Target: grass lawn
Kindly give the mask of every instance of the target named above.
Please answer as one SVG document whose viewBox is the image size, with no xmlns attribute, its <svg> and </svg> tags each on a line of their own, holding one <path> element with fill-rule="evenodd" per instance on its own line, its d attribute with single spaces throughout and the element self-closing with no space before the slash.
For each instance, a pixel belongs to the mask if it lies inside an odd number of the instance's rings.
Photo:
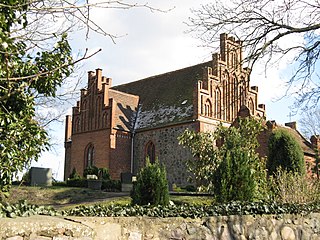
<svg viewBox="0 0 320 240">
<path fill-rule="evenodd" d="M 48 206 L 52 206 L 55 208 L 69 209 L 76 206 L 81 205 L 88 205 L 101 204 L 105 205 L 114 204 L 122 204 L 120 205 L 130 204 L 131 199 L 129 193 L 117 192 L 105 192 L 101 191 L 93 190 L 86 188 L 60 187 L 61 186 L 45 187 L 15 186 L 13 186 L 10 192 L 10 197 L 6 200 L 10 203 L 15 203 L 21 200 L 27 200 L 28 203 L 32 204 Z M 183 204 L 185 203 L 195 205 L 209 205 L 214 202 L 213 198 L 209 196 L 170 196 L 170 200 L 177 204 Z"/>
<path fill-rule="evenodd" d="M 129 204 L 130 198 L 128 193 L 116 192 L 106 192 L 88 189 L 88 188 L 62 187 L 58 186 L 48 187 L 41 187 L 19 186 L 13 186 L 10 192 L 10 197 L 6 200 L 10 203 L 15 203 L 21 200 L 27 200 L 28 203 L 33 204 L 39 205 L 52 206 L 56 208 L 65 207 L 70 207 L 82 204 L 94 204 L 100 202 L 112 202 L 116 201 L 123 202 L 125 199 Z"/>
</svg>

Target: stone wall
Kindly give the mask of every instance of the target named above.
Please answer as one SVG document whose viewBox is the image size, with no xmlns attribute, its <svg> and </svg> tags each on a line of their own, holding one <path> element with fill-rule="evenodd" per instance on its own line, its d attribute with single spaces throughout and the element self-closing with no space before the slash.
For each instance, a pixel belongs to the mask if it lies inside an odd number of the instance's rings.
<svg viewBox="0 0 320 240">
<path fill-rule="evenodd" d="M 0 218 L 0 239 L 13 240 L 71 240 L 73 239 L 82 240 L 160 240 L 164 239 L 187 240 L 195 239 L 214 240 L 212 239 L 231 240 L 267 239 L 274 240 L 293 240 L 297 239 L 308 240 L 313 240 L 320 239 L 320 214 L 310 214 L 305 216 L 297 215 L 232 216 L 224 216 L 199 219 L 167 218 L 133 217 L 118 217 L 114 218 L 98 217 L 59 217 L 37 216 L 12 219 Z"/>
<path fill-rule="evenodd" d="M 188 181 L 189 174 L 186 165 L 186 161 L 193 158 L 190 150 L 179 145 L 177 138 L 188 128 L 192 130 L 196 129 L 198 123 L 191 123 L 189 124 L 172 126 L 140 132 L 137 133 L 135 137 L 134 144 L 135 173 L 137 173 L 141 168 L 145 166 L 146 152 L 145 153 L 146 145 L 151 141 L 155 146 L 155 154 L 158 159 L 162 163 L 166 166 L 167 173 L 167 177 L 170 185 L 175 184 L 179 186 L 184 186 L 190 184 Z"/>
</svg>

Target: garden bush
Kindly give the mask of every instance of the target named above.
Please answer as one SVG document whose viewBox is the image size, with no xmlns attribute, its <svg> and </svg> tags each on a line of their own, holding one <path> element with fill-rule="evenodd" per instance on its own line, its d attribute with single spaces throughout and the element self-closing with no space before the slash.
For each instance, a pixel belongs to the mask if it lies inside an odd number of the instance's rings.
<svg viewBox="0 0 320 240">
<path fill-rule="evenodd" d="M 298 172 L 300 174 L 305 174 L 305 164 L 303 151 L 298 143 L 295 139 L 287 130 L 283 129 L 276 129 L 272 134 L 269 139 L 268 146 L 268 152 L 269 152 L 266 166 L 268 171 L 269 176 L 275 173 L 279 167 L 286 171 Z"/>
<path fill-rule="evenodd" d="M 89 166 L 85 168 L 83 173 L 83 177 L 86 178 L 87 178 L 87 175 L 96 175 L 98 178 L 99 174 L 99 168 L 95 166 Z"/>
<path fill-rule="evenodd" d="M 134 183 L 133 190 L 131 194 L 133 204 L 142 205 L 168 205 L 169 199 L 168 182 L 166 176 L 166 171 L 163 165 L 161 166 L 159 162 L 157 161 L 153 164 L 147 159 L 146 167 L 142 168 L 137 177 L 137 181 Z"/>
<path fill-rule="evenodd" d="M 117 192 L 121 191 L 121 181 L 119 180 L 113 180 L 109 179 L 111 180 L 103 180 L 102 183 L 102 187 L 101 189 L 108 192 Z"/>
<path fill-rule="evenodd" d="M 83 177 L 86 178 L 87 178 L 87 175 L 94 175 L 98 177 L 99 179 L 108 181 L 109 179 L 110 181 L 110 177 L 109 170 L 106 168 L 99 168 L 95 166 L 89 166 L 84 170 Z"/>
<path fill-rule="evenodd" d="M 230 127 L 226 127 L 221 124 L 214 132 L 198 133 L 187 129 L 178 139 L 180 144 L 190 149 L 194 158 L 186 162 L 189 170 L 194 176 L 194 180 L 197 184 L 198 189 L 206 192 L 213 193 L 219 202 L 238 201 L 253 201 L 259 199 L 264 199 L 266 179 L 265 167 L 260 160 L 256 150 L 258 146 L 257 136 L 262 130 L 261 121 L 253 118 L 238 118 L 235 125 Z M 219 143 L 217 148 L 217 142 Z"/>
<path fill-rule="evenodd" d="M 276 202 L 298 204 L 314 202 L 319 202 L 320 198 L 320 184 L 318 179 L 313 178 L 309 178 L 304 175 L 302 175 L 297 172 L 291 172 L 285 171 L 279 168 L 269 179 L 269 183 L 270 191 L 272 194 L 272 200 Z"/>
<path fill-rule="evenodd" d="M 86 188 L 88 184 L 87 185 L 87 180 L 83 178 L 79 178 L 81 179 L 68 179 L 66 183 L 67 186 L 72 187 L 77 187 Z"/>
<path fill-rule="evenodd" d="M 75 168 L 73 168 L 72 173 L 69 175 L 69 179 L 80 179 L 81 177 L 77 172 Z"/>
</svg>

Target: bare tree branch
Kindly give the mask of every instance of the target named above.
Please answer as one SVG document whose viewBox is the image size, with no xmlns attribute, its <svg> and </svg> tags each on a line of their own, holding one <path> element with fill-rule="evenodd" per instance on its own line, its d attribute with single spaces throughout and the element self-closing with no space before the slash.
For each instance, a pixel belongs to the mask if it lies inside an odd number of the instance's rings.
<svg viewBox="0 0 320 240">
<path fill-rule="evenodd" d="M 212 46 L 219 38 L 220 33 L 224 32 L 232 34 L 244 41 L 243 45 L 247 55 L 243 63 L 252 68 L 259 62 L 265 61 L 265 68 L 277 64 L 283 59 L 288 59 L 294 71 L 291 78 L 288 81 L 288 86 L 295 90 L 297 87 L 296 93 L 301 91 L 301 89 L 306 90 L 306 86 L 311 85 L 316 87 L 313 91 L 318 88 L 314 83 L 319 81 L 316 65 L 318 61 L 320 52 L 320 38 L 319 34 L 320 24 L 320 2 L 317 0 L 304 1 L 296 0 L 236 0 L 224 1 L 218 0 L 192 11 L 194 16 L 189 19 L 190 32 L 196 33 L 199 38 L 208 46 Z M 318 97 L 307 92 L 303 96 L 303 98 L 297 95 L 296 107 L 305 107 L 307 97 L 311 98 L 309 103 L 318 104 Z"/>
</svg>

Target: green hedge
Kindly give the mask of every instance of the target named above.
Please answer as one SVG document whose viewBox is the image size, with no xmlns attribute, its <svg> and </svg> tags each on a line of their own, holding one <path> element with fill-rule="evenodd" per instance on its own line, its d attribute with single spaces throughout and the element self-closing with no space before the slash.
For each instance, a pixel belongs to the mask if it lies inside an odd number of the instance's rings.
<svg viewBox="0 0 320 240">
<path fill-rule="evenodd" d="M 122 206 L 105 206 L 101 205 L 85 206 L 80 206 L 63 213 L 63 214 L 71 216 L 91 216 L 112 217 L 116 217 L 123 216 L 121 217 L 137 216 L 160 217 L 173 217 L 194 218 L 198 218 L 214 216 L 241 215 L 270 214 L 304 214 L 314 212 L 320 212 L 320 203 L 306 204 L 288 204 L 266 203 L 260 202 L 250 203 L 232 202 L 230 203 L 213 205 L 209 206 L 182 205 L 156 206 L 147 205 L 147 206 L 132 205 Z"/>
<path fill-rule="evenodd" d="M 11 205 L 7 204 L 0 204 L 0 217 L 11 217 L 37 215 L 50 215 L 79 216 L 115 217 L 121 216 L 125 217 L 132 216 L 165 217 L 200 218 L 214 216 L 241 215 L 270 214 L 280 215 L 278 214 L 304 214 L 320 212 L 320 202 L 307 204 L 283 204 L 259 202 L 249 203 L 233 202 L 229 203 L 204 206 L 182 204 L 184 205 L 177 205 L 173 204 L 166 206 L 156 206 L 146 205 L 148 206 L 128 205 L 123 206 L 117 205 L 102 205 L 80 206 L 70 210 L 60 212 L 48 207 L 41 207 L 34 205 L 27 204 L 26 202 L 19 202 L 21 203 Z"/>
<path fill-rule="evenodd" d="M 103 180 L 102 182 L 102 186 L 101 190 L 103 190 L 111 192 L 116 192 L 121 191 L 121 181 L 117 180 Z M 67 180 L 66 185 L 70 187 L 76 187 L 85 188 L 88 186 L 87 181 L 86 179 L 82 178 L 78 179 L 71 179 Z"/>
</svg>

